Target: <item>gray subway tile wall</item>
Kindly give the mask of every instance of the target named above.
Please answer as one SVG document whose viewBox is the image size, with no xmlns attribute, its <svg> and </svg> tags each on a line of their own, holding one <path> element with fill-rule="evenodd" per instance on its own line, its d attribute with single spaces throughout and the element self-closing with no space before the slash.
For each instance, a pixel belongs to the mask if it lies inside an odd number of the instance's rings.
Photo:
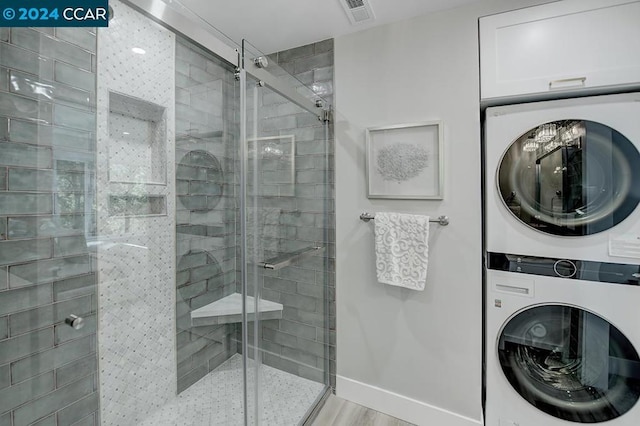
<svg viewBox="0 0 640 426">
<path fill-rule="evenodd" d="M 42 259 L 49 259 L 52 255 L 52 241 L 49 239 L 44 239 L 40 240 L 35 239 L 31 240 L 27 240 L 7 241 L 0 244 L 0 265 L 9 265 L 24 262 Z"/>
<path fill-rule="evenodd" d="M 176 214 L 177 256 L 176 263 L 178 392 L 182 392 L 236 353 L 235 324 L 195 327 L 191 325 L 190 312 L 231 294 L 236 290 L 235 262 L 236 232 L 235 221 L 236 197 L 234 181 L 235 163 L 234 159 L 238 130 L 234 70 L 221 64 L 210 54 L 184 40 L 178 39 L 176 45 Z"/>
<path fill-rule="evenodd" d="M 54 65 L 54 69 L 55 81 L 65 84 L 71 85 L 90 92 L 95 92 L 96 76 L 95 72 L 87 71 L 79 69 L 63 62 L 56 62 Z"/>
<path fill-rule="evenodd" d="M 96 35 L 95 31 L 91 30 L 85 31 L 80 32 L 72 28 L 62 27 L 54 28 L 55 35 L 59 40 L 63 40 L 72 44 L 74 44 L 83 49 L 91 52 L 95 49 L 96 43 Z"/>
<path fill-rule="evenodd" d="M 51 415 L 32 424 L 34 426 L 56 426 L 56 417 L 55 415 Z"/>
<path fill-rule="evenodd" d="M 43 120 L 51 123 L 53 107 L 51 103 L 45 102 L 41 102 L 26 97 L 21 94 L 20 95 L 11 93 L 0 93 L 0 114 L 5 115 L 11 115 L 17 118 L 28 120 Z"/>
<path fill-rule="evenodd" d="M 9 72 L 7 69 L 0 67 L 0 90 L 7 91 L 9 90 Z"/>
<path fill-rule="evenodd" d="M 93 272 L 93 267 L 91 259 L 88 255 L 48 259 L 26 264 L 20 264 L 9 266 L 9 284 L 10 288 L 15 288 L 40 284 L 43 284 L 61 279 L 87 274 Z"/>
<path fill-rule="evenodd" d="M 53 81 L 46 81 L 42 79 L 36 82 L 30 74 L 17 71 L 9 71 L 8 79 L 11 83 L 8 90 L 31 98 L 45 100 L 54 98 L 59 102 L 68 102 L 77 107 L 83 107 L 90 108 L 90 92 L 60 83 Z"/>
<path fill-rule="evenodd" d="M 19 335 L 31 331 L 40 329 L 50 324 L 63 323 L 69 312 L 73 312 L 84 317 L 91 311 L 91 295 L 89 295 L 65 301 L 56 303 L 42 307 L 13 314 L 9 316 L 11 335 Z M 76 331 L 67 326 L 68 329 Z"/>
<path fill-rule="evenodd" d="M 85 425 L 89 425 L 93 426 L 95 423 L 95 410 L 99 403 L 98 396 L 96 393 L 92 393 L 87 396 L 70 405 L 57 413 L 58 425 L 71 425 L 76 426 Z"/>
<path fill-rule="evenodd" d="M 23 71 L 38 76 L 42 70 L 44 74 L 48 76 L 53 74 L 53 69 L 47 70 L 48 64 L 41 62 L 40 57 L 36 51 L 27 50 L 8 43 L 2 43 L 0 46 L 0 65 L 17 70 Z"/>
<path fill-rule="evenodd" d="M 0 391 L 0 411 L 6 412 L 10 410 L 14 407 L 22 405 L 35 397 L 38 397 L 47 393 L 55 389 L 55 381 L 53 371 L 49 372 L 9 388 Z"/>
<path fill-rule="evenodd" d="M 91 50 L 82 49 L 57 38 L 55 38 L 31 28 L 21 28 L 15 27 L 11 29 L 11 44 L 24 48 L 34 52 L 40 52 L 58 60 L 69 64 L 81 69 L 87 70 L 91 70 L 91 55 L 95 53 L 95 36 Z M 81 37 L 85 34 L 91 34 L 86 30 L 84 31 L 78 31 L 77 37 Z"/>
<path fill-rule="evenodd" d="M 0 425 L 67 425 L 80 421 L 92 426 L 97 423 L 96 282 L 94 262 L 86 241 L 95 235 L 94 203 L 95 141 L 95 71 L 90 71 L 96 51 L 95 32 L 91 29 L 57 29 L 3 28 L 0 34 Z M 86 317 L 86 326 L 78 332 L 63 322 L 70 313 Z"/>
<path fill-rule="evenodd" d="M 11 364 L 12 383 L 17 383 L 38 374 L 45 372 L 50 369 L 56 369 L 62 366 L 81 359 L 88 354 L 95 352 L 96 348 L 95 336 L 88 336 L 66 343 L 57 345 L 53 348 L 52 344 L 49 349 L 18 360 Z"/>
<path fill-rule="evenodd" d="M 10 143 L 0 142 L 0 150 L 2 153 L 2 164 L 9 166 L 41 168 L 51 168 L 52 164 L 52 150 L 48 147 L 44 147 L 14 143 Z M 32 143 L 39 144 L 37 133 L 33 133 L 33 139 L 24 138 L 26 139 L 18 142 Z M 7 140 L 11 140 L 15 125 L 19 120 L 9 119 L 12 131 Z M 4 121 L 7 118 L 3 117 Z"/>
<path fill-rule="evenodd" d="M 96 379 L 96 375 L 91 375 L 65 386 L 60 387 L 40 398 L 31 401 L 14 410 L 14 426 L 27 426 L 48 415 L 72 404 L 83 398 L 95 393 Z M 97 399 L 94 399 L 93 409 L 97 409 Z M 69 424 L 58 421 L 58 424 Z M 62 412 L 58 412 L 58 417 L 61 413 Z"/>
<path fill-rule="evenodd" d="M 0 368 L 0 389 L 3 389 L 9 386 L 10 386 L 10 369 L 9 365 L 5 365 L 1 367 Z"/>
<path fill-rule="evenodd" d="M 85 231 L 83 227 L 85 220 L 90 221 L 90 217 L 83 214 L 77 214 L 64 217 L 60 215 L 21 216 L 8 218 L 7 231 L 8 238 L 29 238 L 58 237 L 68 235 L 84 235 Z M 58 227 L 57 223 L 63 225 Z"/>
<path fill-rule="evenodd" d="M 0 319 L 0 340 L 5 339 L 8 337 L 8 319 L 7 317 L 3 317 L 1 318 Z"/>
</svg>

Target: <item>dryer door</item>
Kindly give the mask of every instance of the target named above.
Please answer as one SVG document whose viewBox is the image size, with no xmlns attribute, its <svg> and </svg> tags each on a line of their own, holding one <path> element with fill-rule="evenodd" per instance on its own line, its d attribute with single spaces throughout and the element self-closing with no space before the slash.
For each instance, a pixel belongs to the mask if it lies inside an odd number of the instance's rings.
<svg viewBox="0 0 640 426">
<path fill-rule="evenodd" d="M 530 403 L 539 409 L 557 418 L 580 423 L 593 423 L 604 422 L 623 415 L 632 408 L 640 396 L 640 360 L 637 352 L 629 340 L 615 327 L 599 316 L 576 307 L 563 305 L 545 305 L 527 309 L 512 317 L 504 326 L 498 341 L 499 362 L 506 377 L 515 390 Z"/>
<path fill-rule="evenodd" d="M 632 142 L 619 132 L 603 124 L 586 120 L 563 120 L 543 123 L 527 131 L 512 143 L 501 159 L 498 171 L 498 189 L 503 202 L 512 214 L 522 222 L 532 228 L 550 234 L 566 236 L 584 236 L 607 230 L 624 220 L 635 208 L 640 200 L 640 167 L 640 154 Z"/>
</svg>

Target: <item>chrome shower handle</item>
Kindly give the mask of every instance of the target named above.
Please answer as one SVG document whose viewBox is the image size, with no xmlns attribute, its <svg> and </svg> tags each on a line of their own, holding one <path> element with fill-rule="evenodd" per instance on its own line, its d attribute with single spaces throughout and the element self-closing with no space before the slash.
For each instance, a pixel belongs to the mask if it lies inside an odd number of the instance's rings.
<svg viewBox="0 0 640 426">
<path fill-rule="evenodd" d="M 79 330 L 84 327 L 85 323 L 83 318 L 73 314 L 71 314 L 65 319 L 65 323 L 70 326 L 76 330 Z"/>
</svg>

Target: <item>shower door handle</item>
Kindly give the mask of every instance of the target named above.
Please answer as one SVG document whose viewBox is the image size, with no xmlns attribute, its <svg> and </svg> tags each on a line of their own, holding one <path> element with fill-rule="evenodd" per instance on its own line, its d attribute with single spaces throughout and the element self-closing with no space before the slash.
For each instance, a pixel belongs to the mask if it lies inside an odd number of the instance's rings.
<svg viewBox="0 0 640 426">
<path fill-rule="evenodd" d="M 76 330 L 79 330 L 84 327 L 84 320 L 83 318 L 76 315 L 71 314 L 65 319 L 65 323 L 70 326 Z"/>
<path fill-rule="evenodd" d="M 272 258 L 267 260 L 263 262 L 259 262 L 257 266 L 267 269 L 274 270 L 278 270 L 291 265 L 296 261 L 303 259 L 314 254 L 314 253 L 318 253 L 324 250 L 324 247 L 318 246 L 313 246 Z"/>
</svg>

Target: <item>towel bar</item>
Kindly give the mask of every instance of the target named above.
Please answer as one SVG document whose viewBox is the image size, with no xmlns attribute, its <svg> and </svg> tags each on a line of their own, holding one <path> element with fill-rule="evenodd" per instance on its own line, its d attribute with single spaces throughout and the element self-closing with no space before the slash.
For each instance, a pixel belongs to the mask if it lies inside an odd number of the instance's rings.
<svg viewBox="0 0 640 426">
<path fill-rule="evenodd" d="M 429 222 L 438 223 L 439 225 L 446 226 L 449 224 L 449 219 L 447 216 L 441 215 L 443 216 L 440 216 L 436 219 L 430 219 Z M 375 215 L 365 212 L 360 215 L 360 220 L 365 221 L 363 222 L 368 222 L 375 219 Z"/>
</svg>

